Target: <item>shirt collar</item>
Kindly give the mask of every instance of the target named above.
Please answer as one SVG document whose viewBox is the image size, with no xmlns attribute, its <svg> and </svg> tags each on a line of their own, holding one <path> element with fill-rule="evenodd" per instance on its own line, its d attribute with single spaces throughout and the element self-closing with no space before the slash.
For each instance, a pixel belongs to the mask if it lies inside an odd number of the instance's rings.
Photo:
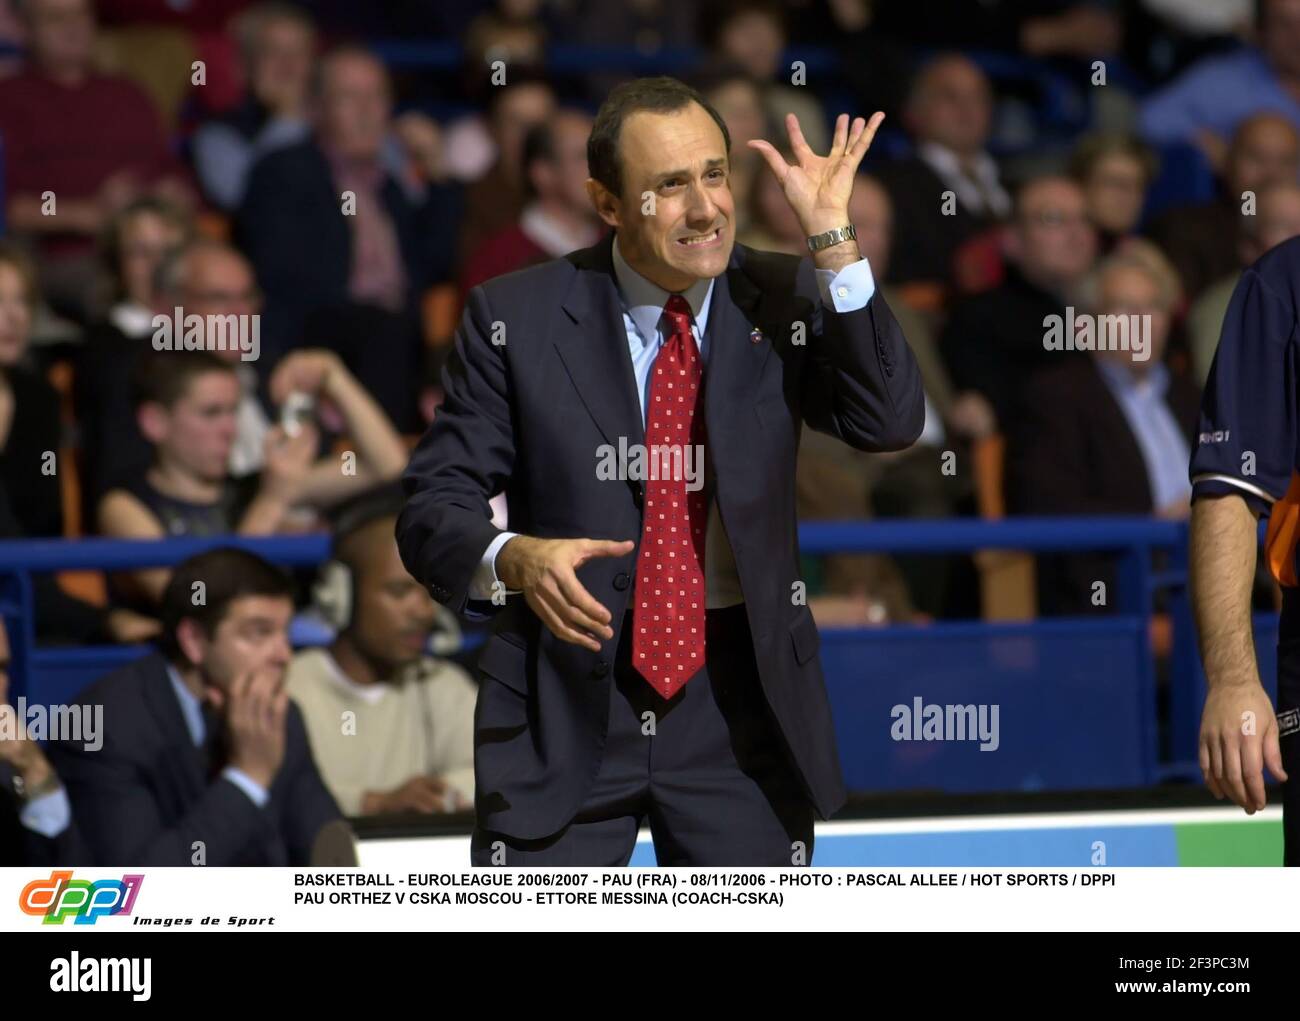
<svg viewBox="0 0 1300 1021">
<path fill-rule="evenodd" d="M 1169 371 L 1162 362 L 1152 366 L 1143 377 L 1139 378 L 1124 364 L 1108 358 L 1096 358 L 1096 364 L 1104 379 L 1114 391 L 1139 396 L 1148 396 L 1161 400 L 1169 387 Z"/>
<path fill-rule="evenodd" d="M 630 266 L 620 252 L 617 233 L 612 244 L 613 267 L 621 301 L 644 344 L 658 343 L 659 323 L 671 292 L 667 291 L 650 281 Z M 691 309 L 696 337 L 701 337 L 707 320 L 714 283 L 713 278 L 704 278 L 697 281 L 681 294 Z"/>
<path fill-rule="evenodd" d="M 923 161 L 930 165 L 932 169 L 942 177 L 948 175 L 966 176 L 966 171 L 956 152 L 936 142 L 929 141 L 920 143 L 917 147 L 917 153 Z M 974 176 L 978 177 L 982 183 L 995 183 L 997 179 L 996 164 L 987 152 L 981 151 L 969 160 L 966 165 Z"/>
<path fill-rule="evenodd" d="M 187 686 L 172 663 L 168 662 L 166 666 L 167 674 L 175 692 L 184 718 L 195 746 L 202 744 L 206 736 L 206 728 L 204 723 L 200 701 Z"/>
<path fill-rule="evenodd" d="M 359 684 L 346 675 L 328 649 L 323 649 L 322 653 L 326 675 L 333 684 L 345 695 L 364 702 L 370 705 L 374 705 L 383 700 L 391 687 L 387 683 Z"/>
</svg>

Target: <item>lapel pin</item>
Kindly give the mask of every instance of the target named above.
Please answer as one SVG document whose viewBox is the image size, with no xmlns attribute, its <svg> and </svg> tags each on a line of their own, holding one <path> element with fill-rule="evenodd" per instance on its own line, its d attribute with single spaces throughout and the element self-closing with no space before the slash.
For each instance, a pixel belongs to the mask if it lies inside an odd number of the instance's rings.
<svg viewBox="0 0 1300 1021">
<path fill-rule="evenodd" d="M 751 344 L 758 344 L 764 340 L 762 330 L 755 328 L 750 331 L 749 337 Z"/>
</svg>

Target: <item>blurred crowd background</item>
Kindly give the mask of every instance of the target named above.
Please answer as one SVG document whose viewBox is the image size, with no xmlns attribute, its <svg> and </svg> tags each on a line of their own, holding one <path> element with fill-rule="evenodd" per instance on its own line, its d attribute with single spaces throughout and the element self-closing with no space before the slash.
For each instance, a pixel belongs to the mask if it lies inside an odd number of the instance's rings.
<svg viewBox="0 0 1300 1021">
<path fill-rule="evenodd" d="M 740 243 L 804 255 L 800 228 L 748 138 L 786 143 L 783 116 L 795 112 L 814 150 L 824 150 L 837 113 L 888 115 L 852 197 L 859 243 L 923 368 L 928 412 L 922 439 L 906 453 L 870 456 L 805 430 L 798 483 L 804 520 L 1058 514 L 1187 516 L 1187 468 L 1199 400 L 1237 274 L 1300 227 L 1300 0 L 1126 0 L 1112 3 L 997 0 L 698 0 L 247 3 L 235 0 L 0 0 L 0 158 L 4 237 L 0 241 L 0 535 L 7 537 L 270 535 L 330 528 L 341 536 L 378 600 L 363 651 L 399 666 L 417 658 L 446 616 L 402 573 L 391 539 L 395 479 L 441 400 L 440 380 L 467 290 L 484 280 L 595 243 L 605 230 L 586 200 L 586 140 L 596 106 L 616 81 L 665 72 L 696 86 L 728 122 Z M 1009 558 L 832 556 L 805 565 L 821 626 L 860 626 L 951 617 L 1100 612 L 1092 585 L 1113 569 L 1102 557 L 1043 557 L 1027 572 Z M 138 641 L 154 635 L 165 570 L 118 576 L 79 575 L 41 581 L 37 633 L 48 642 Z M 154 315 L 259 315 L 259 354 L 153 351 Z M 1047 350 L 1044 320 L 1067 312 L 1150 316 L 1149 354 Z M 439 687 L 467 728 L 473 685 L 461 674 Z M 324 675 L 334 660 L 301 667 Z"/>
</svg>

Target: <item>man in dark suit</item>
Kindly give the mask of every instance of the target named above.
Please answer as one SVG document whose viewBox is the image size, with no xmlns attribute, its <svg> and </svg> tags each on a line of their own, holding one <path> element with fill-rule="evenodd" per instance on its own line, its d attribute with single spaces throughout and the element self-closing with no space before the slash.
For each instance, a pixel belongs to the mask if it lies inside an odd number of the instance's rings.
<svg viewBox="0 0 1300 1021">
<path fill-rule="evenodd" d="M 998 167 L 985 148 L 992 125 L 993 99 L 990 84 L 981 70 L 965 56 L 942 53 L 918 70 L 903 116 L 915 143 L 915 154 L 901 161 L 880 164 L 875 170 L 891 195 L 904 242 L 891 259 L 890 280 L 901 283 L 925 281 L 951 285 L 957 249 L 975 234 L 1010 216 L 1012 202 L 1000 179 Z"/>
<path fill-rule="evenodd" d="M 134 662 L 90 686 L 79 702 L 103 707 L 103 745 L 97 751 L 64 741 L 51 746 L 52 758 L 69 791 L 75 815 L 98 865 L 306 865 L 321 829 L 341 815 L 317 773 L 299 710 L 290 702 L 283 680 L 291 654 L 287 629 L 293 610 L 291 582 L 280 571 L 248 552 L 221 547 L 195 556 L 177 566 L 163 596 L 161 652 Z"/>
<path fill-rule="evenodd" d="M 789 167 L 768 142 L 755 140 L 810 238 L 811 260 L 735 246 L 726 125 L 697 93 L 671 78 L 636 80 L 609 93 L 588 142 L 589 195 L 614 234 L 595 247 L 474 287 L 445 378 L 447 397 L 403 477 L 410 497 L 397 526 L 407 568 L 451 608 L 499 615 L 481 655 L 475 750 L 477 828 L 471 844 L 474 864 L 627 864 L 641 824 L 648 821 L 661 865 L 804 864 L 811 859 L 814 812 L 828 819 L 846 800 L 813 621 L 801 594 L 795 515 L 795 456 L 803 421 L 860 449 L 902 449 L 919 436 L 925 412 L 918 368 L 853 239 L 847 209 L 856 170 L 881 120 L 839 118 L 829 156 L 813 154 L 793 117 L 786 119 L 796 163 Z M 488 499 L 505 490 L 511 532 L 492 525 Z"/>
<path fill-rule="evenodd" d="M 7 701 L 9 684 L 8 673 L 10 654 L 5 621 L 0 617 L 0 866 L 39 865 L 76 865 L 88 862 L 88 853 L 73 821 L 66 791 L 38 743 L 28 738 L 27 723 Z"/>
<path fill-rule="evenodd" d="M 1130 349 L 1097 349 L 1084 356 L 1053 352 L 1060 362 L 1033 377 L 1024 393 L 1024 416 L 1008 439 L 1007 500 L 1011 512 L 1036 515 L 1123 514 L 1185 519 L 1189 513 L 1191 491 L 1186 470 L 1199 409 L 1199 391 L 1192 381 L 1167 369 L 1163 357 L 1177 297 L 1175 275 L 1157 252 L 1134 248 L 1105 258 L 1084 288 L 1088 309 L 1099 324 L 1132 315 L 1145 337 L 1130 329 Z M 1098 581 L 1114 592 L 1114 557 L 1093 554 L 1038 557 L 1039 610 L 1043 613 L 1110 612 L 1116 600 L 1096 601 L 1093 588 Z"/>
<path fill-rule="evenodd" d="M 1005 281 L 993 290 L 968 297 L 954 305 L 940 340 L 940 353 L 956 388 L 978 392 L 993 407 L 998 430 L 1010 436 L 1020 428 L 1024 391 L 1035 374 L 1079 353 L 1046 349 L 1043 341 L 1046 319 L 1063 316 L 1069 303 L 1096 263 L 1097 237 L 1086 215 L 1086 198 L 1077 184 L 1068 178 L 1048 174 L 1025 182 L 1017 192 L 1015 216 L 1005 235 L 1008 263 Z"/>
<path fill-rule="evenodd" d="M 305 343 L 335 349 L 402 431 L 416 431 L 415 377 L 421 352 L 419 302 L 429 285 L 449 278 L 462 201 L 459 188 L 441 182 L 441 147 L 431 122 L 409 114 L 393 122 L 389 79 L 382 62 L 363 49 L 345 45 L 322 58 L 317 99 L 320 115 L 315 137 L 266 156 L 254 166 L 236 224 L 238 239 L 266 293 L 265 322 L 271 365 L 283 347 Z"/>
</svg>

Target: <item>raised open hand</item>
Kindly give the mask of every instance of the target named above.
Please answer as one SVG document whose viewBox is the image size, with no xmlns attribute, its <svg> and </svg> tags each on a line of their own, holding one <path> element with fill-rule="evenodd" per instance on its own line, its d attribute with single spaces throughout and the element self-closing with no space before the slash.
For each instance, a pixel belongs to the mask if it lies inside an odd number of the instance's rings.
<svg viewBox="0 0 1300 1021">
<path fill-rule="evenodd" d="M 785 197 L 795 212 L 806 234 L 812 235 L 846 225 L 848 221 L 848 204 L 857 170 L 884 118 L 883 112 L 876 112 L 869 121 L 859 117 L 851 121 L 846 113 L 837 118 L 830 152 L 825 156 L 817 156 L 807 144 L 795 114 L 787 114 L 786 123 L 795 164 L 790 165 L 768 141 L 760 139 L 749 140 L 747 144 L 761 153 L 782 187 Z"/>
</svg>

